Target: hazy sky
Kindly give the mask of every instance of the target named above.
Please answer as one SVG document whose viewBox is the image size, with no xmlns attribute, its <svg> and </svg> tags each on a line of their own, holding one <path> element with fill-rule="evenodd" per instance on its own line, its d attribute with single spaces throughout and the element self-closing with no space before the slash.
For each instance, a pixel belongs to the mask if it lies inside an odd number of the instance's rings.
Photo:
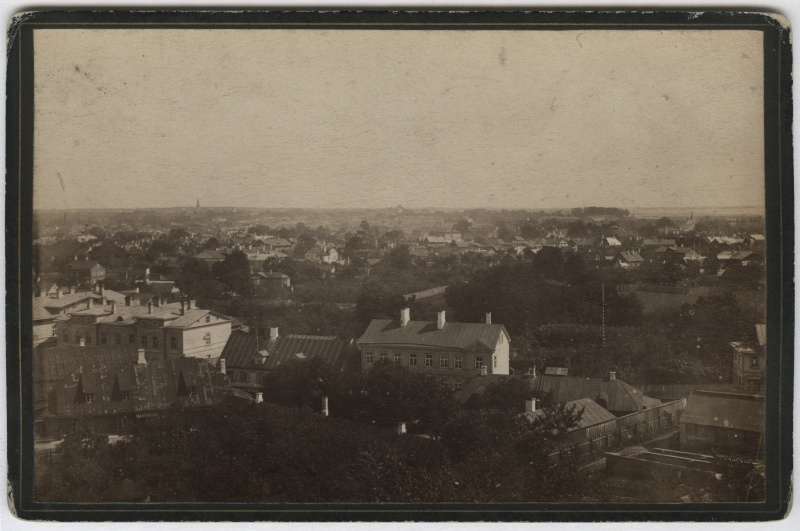
<svg viewBox="0 0 800 531">
<path fill-rule="evenodd" d="M 35 208 L 193 206 L 197 198 L 206 206 L 306 207 L 510 207 L 536 208 L 586 206 L 731 206 L 763 204 L 763 55 L 760 31 L 512 31 L 106 30 L 35 30 Z"/>
</svg>

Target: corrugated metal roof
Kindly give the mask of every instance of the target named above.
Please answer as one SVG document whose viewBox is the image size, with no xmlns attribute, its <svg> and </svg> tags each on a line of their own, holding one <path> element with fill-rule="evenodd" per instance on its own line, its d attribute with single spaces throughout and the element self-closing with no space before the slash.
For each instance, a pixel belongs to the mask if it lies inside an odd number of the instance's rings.
<svg viewBox="0 0 800 531">
<path fill-rule="evenodd" d="M 356 344 L 363 345 L 410 345 L 449 348 L 468 350 L 495 350 L 502 333 L 510 340 L 510 336 L 503 325 L 498 324 L 446 322 L 442 329 L 437 329 L 437 322 L 417 321 L 410 321 L 404 326 L 400 326 L 399 320 L 382 320 L 374 319 Z"/>
<path fill-rule="evenodd" d="M 220 357 L 226 360 L 226 367 L 233 368 L 247 368 L 263 370 L 273 370 L 294 359 L 301 359 L 298 355 L 302 354 L 306 359 L 320 359 L 335 368 L 339 369 L 343 366 L 350 351 L 350 341 L 342 340 L 332 336 L 293 335 L 281 336 L 275 339 L 264 338 L 257 344 L 255 335 L 239 332 L 234 332 L 229 337 Z"/>
<path fill-rule="evenodd" d="M 765 428 L 764 396 L 701 390 L 695 390 L 689 396 L 680 419 L 682 424 L 693 424 L 764 433 Z"/>
</svg>

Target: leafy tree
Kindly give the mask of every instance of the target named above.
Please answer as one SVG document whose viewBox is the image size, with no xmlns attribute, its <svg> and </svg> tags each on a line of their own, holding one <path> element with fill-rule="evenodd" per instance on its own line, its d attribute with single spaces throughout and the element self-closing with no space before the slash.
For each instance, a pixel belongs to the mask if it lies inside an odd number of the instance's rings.
<svg viewBox="0 0 800 531">
<path fill-rule="evenodd" d="M 470 232 L 472 224 L 468 219 L 462 218 L 457 222 L 453 225 L 453 229 L 462 233 L 463 234 Z"/>
<path fill-rule="evenodd" d="M 216 279 L 223 284 L 230 290 L 242 296 L 250 296 L 253 292 L 253 287 L 247 255 L 243 251 L 235 250 L 226 256 L 225 260 L 221 262 L 216 262 L 212 267 L 212 271 Z"/>
<path fill-rule="evenodd" d="M 385 261 L 392 267 L 398 269 L 408 269 L 412 267 L 412 258 L 408 245 L 400 245 L 388 252 Z"/>
<path fill-rule="evenodd" d="M 207 240 L 203 246 L 204 251 L 205 250 L 215 250 L 220 247 L 220 242 L 214 237 L 212 237 Z"/>
<path fill-rule="evenodd" d="M 765 500 L 765 478 L 752 461 L 737 455 L 715 455 L 712 461 L 717 472 L 721 476 L 709 478 L 708 484 L 709 490 L 715 502 L 757 502 Z"/>
<path fill-rule="evenodd" d="M 397 318 L 400 309 L 408 306 L 408 302 L 401 294 L 389 292 L 382 284 L 375 282 L 370 282 L 363 286 L 356 300 L 355 320 L 365 327 L 374 319 L 384 318 L 393 319 Z"/>
</svg>

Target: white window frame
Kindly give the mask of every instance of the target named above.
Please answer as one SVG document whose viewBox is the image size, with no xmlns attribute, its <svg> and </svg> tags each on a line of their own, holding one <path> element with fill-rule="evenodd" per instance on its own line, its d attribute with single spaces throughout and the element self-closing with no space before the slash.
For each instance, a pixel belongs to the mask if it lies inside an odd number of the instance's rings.
<svg viewBox="0 0 800 531">
<path fill-rule="evenodd" d="M 447 354 L 441 354 L 440 357 L 440 368 L 444 369 L 448 369 L 449 367 L 449 355 Z"/>
<path fill-rule="evenodd" d="M 418 366 L 417 365 L 417 353 L 413 353 L 409 355 L 409 366 L 414 367 Z"/>
<path fill-rule="evenodd" d="M 396 352 L 394 354 L 394 362 L 400 364 L 402 363 L 402 353 Z"/>
<path fill-rule="evenodd" d="M 476 356 L 475 359 L 474 365 L 476 370 L 480 370 L 483 366 L 483 357 L 481 356 Z"/>
<path fill-rule="evenodd" d="M 426 353 L 425 356 L 425 367 L 428 368 L 432 368 L 433 366 L 433 354 L 431 353 Z"/>
<path fill-rule="evenodd" d="M 457 369 L 463 369 L 463 355 L 455 355 L 454 358 L 454 368 Z"/>
<path fill-rule="evenodd" d="M 367 351 L 369 352 L 365 352 L 365 364 L 368 365 L 372 365 L 374 362 L 374 355 L 372 351 Z"/>
</svg>

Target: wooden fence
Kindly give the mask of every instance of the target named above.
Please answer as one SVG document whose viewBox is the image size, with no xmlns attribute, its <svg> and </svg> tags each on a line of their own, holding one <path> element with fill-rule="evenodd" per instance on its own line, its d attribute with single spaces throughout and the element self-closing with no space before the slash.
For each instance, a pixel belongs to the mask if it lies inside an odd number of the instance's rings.
<svg viewBox="0 0 800 531">
<path fill-rule="evenodd" d="M 652 436 L 668 429 L 675 429 L 678 424 L 680 413 L 685 407 L 686 399 L 682 398 L 653 408 L 623 416 L 609 421 L 575 430 L 569 433 L 567 439 L 558 445 L 558 450 L 548 455 L 551 462 L 558 462 L 563 451 L 576 450 L 583 454 L 588 455 L 604 452 L 612 448 L 632 443 L 648 436 Z"/>
</svg>

